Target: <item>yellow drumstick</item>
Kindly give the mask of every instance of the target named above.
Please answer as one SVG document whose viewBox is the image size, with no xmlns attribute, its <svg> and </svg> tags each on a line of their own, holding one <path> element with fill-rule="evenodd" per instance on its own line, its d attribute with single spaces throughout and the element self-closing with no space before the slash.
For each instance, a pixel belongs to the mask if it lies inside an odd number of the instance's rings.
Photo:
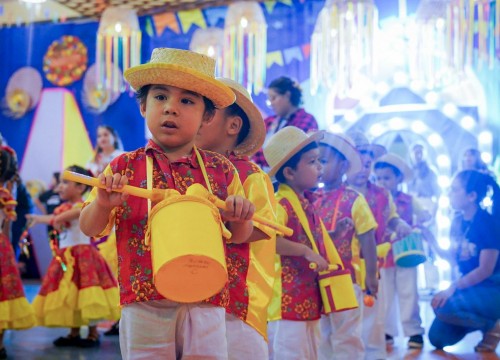
<svg viewBox="0 0 500 360">
<path fill-rule="evenodd" d="M 111 190 L 115 192 L 125 192 L 138 197 L 150 199 L 153 201 L 160 201 L 164 199 L 169 190 L 161 189 L 154 189 L 150 190 L 129 185 L 125 185 L 121 188 L 113 189 Z M 69 181 L 72 181 L 99 188 L 106 189 L 106 185 L 101 183 L 98 178 L 92 177 L 65 170 L 62 175 L 62 178 Z M 219 208 L 225 211 L 226 203 L 213 195 L 209 194 L 207 190 L 200 184 L 196 184 L 188 188 L 188 194 L 195 195 L 206 198 Z M 254 213 L 252 220 L 275 230 L 287 236 L 290 236 L 294 233 L 292 229 L 262 217 Z"/>
<path fill-rule="evenodd" d="M 329 264 L 328 266 L 328 270 L 337 270 L 339 269 L 339 265 L 335 264 Z M 309 268 L 313 270 L 317 269 L 318 266 L 317 263 L 312 262 L 310 263 L 309 264 Z"/>
</svg>

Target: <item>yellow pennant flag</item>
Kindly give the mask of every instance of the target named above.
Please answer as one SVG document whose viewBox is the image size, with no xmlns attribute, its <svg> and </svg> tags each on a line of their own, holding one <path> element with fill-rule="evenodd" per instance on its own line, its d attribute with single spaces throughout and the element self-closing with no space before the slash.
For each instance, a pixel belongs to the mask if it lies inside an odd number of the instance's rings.
<svg viewBox="0 0 500 360">
<path fill-rule="evenodd" d="M 264 4 L 266 9 L 269 14 L 272 13 L 276 4 L 276 1 L 265 1 Z"/>
<path fill-rule="evenodd" d="M 200 9 L 195 9 L 197 10 L 183 11 L 178 12 L 178 16 L 180 21 L 183 33 L 187 33 L 192 25 L 196 25 L 201 28 L 206 28 L 206 22 Z"/>
<path fill-rule="evenodd" d="M 283 61 L 283 57 L 281 51 L 276 51 L 272 52 L 268 52 L 266 56 L 266 64 L 268 69 L 275 63 L 281 66 L 283 66 L 284 62 Z"/>
<path fill-rule="evenodd" d="M 157 36 L 161 36 L 165 28 L 168 28 L 178 34 L 180 33 L 180 29 L 176 17 L 174 13 L 163 13 L 161 14 L 155 15 L 153 16 L 153 20 Z"/>
<path fill-rule="evenodd" d="M 292 0 L 278 0 L 278 2 L 279 2 L 286 5 L 291 6 L 292 6 L 293 2 L 292 4 Z"/>
</svg>

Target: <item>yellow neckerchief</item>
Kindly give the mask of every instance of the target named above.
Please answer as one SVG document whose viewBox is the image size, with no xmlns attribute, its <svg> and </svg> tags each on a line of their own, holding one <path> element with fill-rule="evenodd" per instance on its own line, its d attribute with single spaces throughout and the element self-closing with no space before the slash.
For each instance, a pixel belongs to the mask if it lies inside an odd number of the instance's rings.
<svg viewBox="0 0 500 360">
<path fill-rule="evenodd" d="M 290 203 L 299 220 L 299 221 L 305 232 L 315 252 L 320 254 L 314 238 L 310 229 L 307 217 L 300 203 L 298 196 L 292 188 L 284 184 L 280 184 L 276 196 L 277 201 L 286 198 Z M 323 240 L 327 255 L 327 259 L 330 264 L 338 264 L 344 270 L 344 266 L 335 246 L 328 233 L 321 219 L 320 220 L 323 236 Z"/>
</svg>

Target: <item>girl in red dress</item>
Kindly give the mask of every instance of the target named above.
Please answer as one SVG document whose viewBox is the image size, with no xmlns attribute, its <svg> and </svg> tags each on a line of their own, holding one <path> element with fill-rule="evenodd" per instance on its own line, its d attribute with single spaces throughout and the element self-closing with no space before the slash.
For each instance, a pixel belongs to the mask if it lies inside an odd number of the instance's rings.
<svg viewBox="0 0 500 360">
<path fill-rule="evenodd" d="M 99 345 L 99 335 L 97 329 L 97 322 L 102 319 L 115 320 L 119 319 L 120 313 L 118 305 L 119 301 L 119 292 L 116 280 L 107 264 L 96 248 L 91 243 L 91 239 L 81 232 L 79 226 L 79 217 L 83 202 L 82 198 L 89 188 L 85 185 L 63 180 L 58 188 L 61 199 L 67 201 L 54 210 L 54 215 L 29 215 L 29 219 L 35 223 L 44 223 L 52 225 L 58 232 L 51 238 L 51 245 L 54 255 L 42 283 L 40 291 L 34 300 L 33 305 L 38 324 L 42 326 L 57 327 L 70 327 L 72 331 L 65 337 L 60 337 L 54 341 L 54 346 L 65 346 L 94 347 Z M 90 176 L 90 172 L 78 166 L 70 166 L 67 170 Z M 87 339 L 80 339 L 80 326 L 90 326 Z"/>
</svg>

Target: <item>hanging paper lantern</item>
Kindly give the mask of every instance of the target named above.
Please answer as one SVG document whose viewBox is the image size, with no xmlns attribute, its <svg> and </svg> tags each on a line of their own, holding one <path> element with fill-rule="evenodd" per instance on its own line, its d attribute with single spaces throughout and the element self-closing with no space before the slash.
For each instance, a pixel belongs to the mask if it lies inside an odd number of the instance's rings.
<svg viewBox="0 0 500 360">
<path fill-rule="evenodd" d="M 100 87 L 117 92 L 125 91 L 122 85 L 122 75 L 119 69 L 120 68 L 124 71 L 130 67 L 135 66 L 140 64 L 141 43 L 141 33 L 137 16 L 134 10 L 125 6 L 120 6 L 114 7 L 112 6 L 107 8 L 103 13 L 99 25 L 96 47 L 96 69 L 97 83 Z"/>
<path fill-rule="evenodd" d="M 347 1 L 343 0 L 327 0 L 318 17 L 311 40 L 311 91 L 314 95 L 320 87 L 330 91 L 335 91 L 339 97 L 346 97 L 353 86 L 354 80 L 359 73 L 366 76 L 372 76 L 374 65 L 373 57 L 374 39 L 374 34 L 377 24 L 377 10 L 372 0 Z"/>
<path fill-rule="evenodd" d="M 223 54 L 224 36 L 224 32 L 221 28 L 209 27 L 207 28 L 198 28 L 194 33 L 190 42 L 189 49 L 196 52 L 206 55 L 216 60 L 216 76 L 219 77 L 223 75 Z"/>
<path fill-rule="evenodd" d="M 223 71 L 224 77 L 232 79 L 245 86 L 250 93 L 258 94 L 263 90 L 265 81 L 266 73 L 267 33 L 267 26 L 261 6 L 256 1 L 249 1 L 247 2 L 238 2 L 231 4 L 228 8 L 224 30 L 224 56 Z"/>
</svg>

